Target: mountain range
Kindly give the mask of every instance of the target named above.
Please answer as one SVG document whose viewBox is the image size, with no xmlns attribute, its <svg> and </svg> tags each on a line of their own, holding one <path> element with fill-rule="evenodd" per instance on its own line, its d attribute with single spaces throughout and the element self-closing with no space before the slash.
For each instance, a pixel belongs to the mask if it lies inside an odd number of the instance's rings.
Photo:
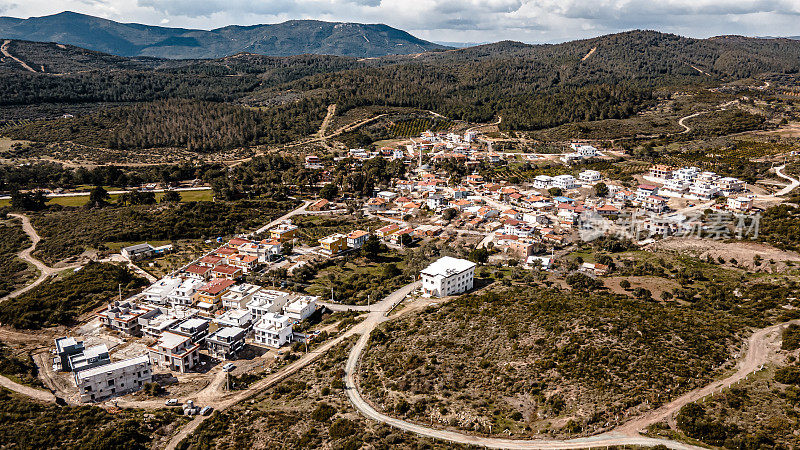
<svg viewBox="0 0 800 450">
<path fill-rule="evenodd" d="M 285 56 L 305 54 L 321 54 L 360 57 L 413 54 L 434 50 L 444 50 L 450 47 L 419 39 L 404 31 L 381 24 L 340 23 L 311 20 L 293 20 L 277 24 L 242 26 L 233 25 L 211 30 L 173 28 L 130 23 L 122 23 L 102 18 L 71 12 L 63 12 L 58 14 L 24 19 L 0 16 L 0 38 L 67 44 L 91 50 L 127 57 L 144 56 L 175 59 L 219 58 L 245 52 L 273 56 Z"/>
</svg>

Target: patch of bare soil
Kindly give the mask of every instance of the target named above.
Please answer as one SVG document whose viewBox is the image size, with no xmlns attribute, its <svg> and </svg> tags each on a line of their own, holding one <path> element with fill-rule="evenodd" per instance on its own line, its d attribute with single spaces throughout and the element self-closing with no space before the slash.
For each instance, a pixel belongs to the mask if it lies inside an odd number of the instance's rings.
<svg viewBox="0 0 800 450">
<path fill-rule="evenodd" d="M 704 239 L 678 238 L 669 238 L 650 245 L 653 250 L 670 251 L 694 256 L 704 259 L 710 257 L 716 261 L 724 259 L 726 264 L 741 267 L 751 271 L 780 272 L 793 265 L 800 263 L 800 253 L 781 250 L 766 244 L 750 241 L 740 241 L 732 242 Z"/>
</svg>

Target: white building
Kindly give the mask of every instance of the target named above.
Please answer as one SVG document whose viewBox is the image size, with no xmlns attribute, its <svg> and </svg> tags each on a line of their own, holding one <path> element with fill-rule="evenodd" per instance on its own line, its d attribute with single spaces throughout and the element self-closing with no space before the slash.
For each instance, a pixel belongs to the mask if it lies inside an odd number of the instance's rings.
<svg viewBox="0 0 800 450">
<path fill-rule="evenodd" d="M 252 322 L 252 315 L 250 311 L 246 309 L 232 309 L 213 319 L 213 322 L 224 327 L 237 327 L 247 329 L 249 328 Z"/>
<path fill-rule="evenodd" d="M 265 313 L 253 328 L 255 342 L 261 344 L 276 348 L 278 348 L 290 341 L 292 336 L 292 326 L 289 318 L 275 313 Z"/>
<path fill-rule="evenodd" d="M 735 198 L 728 198 L 727 205 L 728 209 L 738 212 L 746 212 L 751 210 L 753 205 L 753 200 L 748 197 L 739 197 Z"/>
<path fill-rule="evenodd" d="M 473 285 L 474 273 L 476 265 L 469 261 L 445 256 L 430 265 L 421 272 L 422 280 L 422 287 L 425 294 L 438 297 L 458 294 L 466 291 L 472 289 Z"/>
<path fill-rule="evenodd" d="M 537 189 L 548 189 L 551 185 L 552 181 L 552 177 L 545 175 L 539 175 L 534 178 L 533 187 Z"/>
<path fill-rule="evenodd" d="M 181 306 L 191 306 L 194 302 L 193 297 L 199 288 L 205 284 L 204 280 L 195 278 L 186 278 L 182 280 L 181 284 L 176 287 L 169 296 L 168 300 L 172 307 Z"/>
<path fill-rule="evenodd" d="M 689 190 L 689 194 L 693 195 L 699 199 L 705 200 L 709 200 L 717 196 L 719 192 L 719 190 L 716 186 L 708 184 L 702 183 L 695 183 L 690 186 Z"/>
<path fill-rule="evenodd" d="M 138 390 L 146 383 L 151 382 L 152 378 L 151 364 L 147 355 L 142 355 L 137 357 L 112 363 L 75 373 L 75 380 L 80 396 L 81 402 L 89 402 L 116 395 Z"/>
<path fill-rule="evenodd" d="M 579 178 L 582 182 L 587 183 L 596 183 L 598 182 L 603 178 L 600 172 L 593 170 L 585 170 L 579 174 Z"/>
<path fill-rule="evenodd" d="M 280 312 L 287 301 L 292 294 L 282 291 L 262 289 L 254 295 L 252 299 L 246 305 L 251 314 L 251 321 L 256 322 L 263 316 L 269 313 L 276 313 Z"/>
<path fill-rule="evenodd" d="M 316 308 L 316 304 L 318 297 L 314 296 L 299 296 L 292 299 L 283 307 L 283 314 L 293 320 L 299 321 L 307 318 L 315 312 Z"/>
<path fill-rule="evenodd" d="M 346 240 L 348 248 L 357 249 L 362 247 L 369 237 L 369 233 L 363 230 L 355 230 L 348 234 Z"/>
<path fill-rule="evenodd" d="M 685 167 L 675 170 L 672 174 L 672 178 L 677 179 L 688 181 L 693 181 L 699 175 L 700 171 L 697 167 Z"/>
<path fill-rule="evenodd" d="M 572 175 L 566 174 L 562 175 L 559 175 L 552 178 L 552 186 L 555 187 L 560 188 L 564 190 L 571 189 L 577 187 L 577 183 L 575 178 Z"/>
<path fill-rule="evenodd" d="M 179 277 L 164 277 L 153 284 L 143 291 L 144 299 L 146 301 L 154 304 L 163 305 L 169 303 L 169 297 L 177 287 L 181 285 L 182 281 Z"/>
<path fill-rule="evenodd" d="M 236 309 L 245 308 L 248 302 L 252 299 L 255 294 L 261 290 L 262 287 L 246 283 L 241 283 L 230 287 L 228 291 L 221 297 L 223 307 L 227 309 Z"/>
<path fill-rule="evenodd" d="M 666 191 L 667 194 L 683 194 L 687 192 L 689 187 L 691 183 L 687 181 L 682 179 L 673 178 L 667 180 L 662 187 L 661 190 Z"/>
<path fill-rule="evenodd" d="M 574 151 L 585 158 L 593 157 L 597 155 L 597 149 L 590 145 L 582 145 L 570 144 Z"/>
</svg>

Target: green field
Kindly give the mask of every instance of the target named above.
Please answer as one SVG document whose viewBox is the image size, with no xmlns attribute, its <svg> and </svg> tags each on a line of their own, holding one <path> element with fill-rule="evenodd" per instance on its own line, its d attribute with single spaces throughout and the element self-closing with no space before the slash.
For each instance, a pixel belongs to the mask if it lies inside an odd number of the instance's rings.
<svg viewBox="0 0 800 450">
<path fill-rule="evenodd" d="M 197 190 L 179 191 L 182 198 L 181 202 L 206 201 L 212 201 L 214 196 L 212 190 L 208 189 L 199 189 Z M 66 197 L 56 197 L 50 198 L 48 204 L 55 204 L 67 207 L 73 207 L 84 206 L 88 201 L 88 195 L 78 195 Z M 0 201 L 0 207 L 10 206 L 10 199 L 4 199 Z M 159 202 L 164 195 L 163 191 L 156 194 L 156 200 Z M 111 201 L 115 201 L 119 196 L 119 194 L 111 194 Z"/>
</svg>

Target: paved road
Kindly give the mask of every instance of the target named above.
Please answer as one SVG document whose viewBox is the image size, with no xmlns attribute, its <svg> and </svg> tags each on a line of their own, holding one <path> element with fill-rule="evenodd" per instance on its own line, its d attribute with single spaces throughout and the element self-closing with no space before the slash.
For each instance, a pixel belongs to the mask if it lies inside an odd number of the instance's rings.
<svg viewBox="0 0 800 450">
<path fill-rule="evenodd" d="M 16 297 L 32 289 L 42 283 L 50 276 L 67 269 L 72 269 L 82 266 L 79 264 L 58 268 L 53 268 L 48 266 L 38 259 L 32 256 L 32 252 L 35 250 L 36 246 L 41 239 L 33 227 L 28 217 L 22 214 L 10 213 L 9 216 L 15 217 L 21 219 L 23 228 L 26 234 L 31 238 L 32 245 L 18 253 L 18 257 L 34 265 L 40 271 L 40 276 L 32 283 L 11 293 L 0 299 L 0 302 L 12 298 Z"/>
<path fill-rule="evenodd" d="M 377 324 L 387 319 L 380 308 L 372 312 L 364 323 L 364 333 L 351 351 L 345 367 L 345 382 L 347 394 L 353 406 L 368 418 L 420 435 L 452 442 L 496 448 L 521 449 L 567 449 L 606 446 L 631 445 L 653 446 L 661 444 L 673 449 L 700 448 L 679 442 L 643 437 L 638 433 L 649 425 L 666 419 L 670 420 L 681 407 L 725 388 L 744 379 L 770 361 L 777 355 L 777 339 L 782 329 L 792 323 L 800 322 L 796 320 L 757 330 L 748 340 L 747 353 L 737 366 L 736 372 L 730 376 L 688 393 L 669 403 L 609 432 L 590 437 L 566 440 L 517 440 L 474 436 L 451 431 L 431 428 L 387 416 L 375 410 L 362 396 L 358 389 L 355 377 L 361 355 L 369 339 L 369 335 Z"/>
<path fill-rule="evenodd" d="M 777 197 L 786 195 L 800 185 L 800 180 L 791 177 L 784 174 L 783 171 L 785 168 L 785 164 L 775 168 L 776 175 L 789 181 L 791 183 L 785 187 L 781 190 L 775 193 L 773 196 Z"/>
</svg>

